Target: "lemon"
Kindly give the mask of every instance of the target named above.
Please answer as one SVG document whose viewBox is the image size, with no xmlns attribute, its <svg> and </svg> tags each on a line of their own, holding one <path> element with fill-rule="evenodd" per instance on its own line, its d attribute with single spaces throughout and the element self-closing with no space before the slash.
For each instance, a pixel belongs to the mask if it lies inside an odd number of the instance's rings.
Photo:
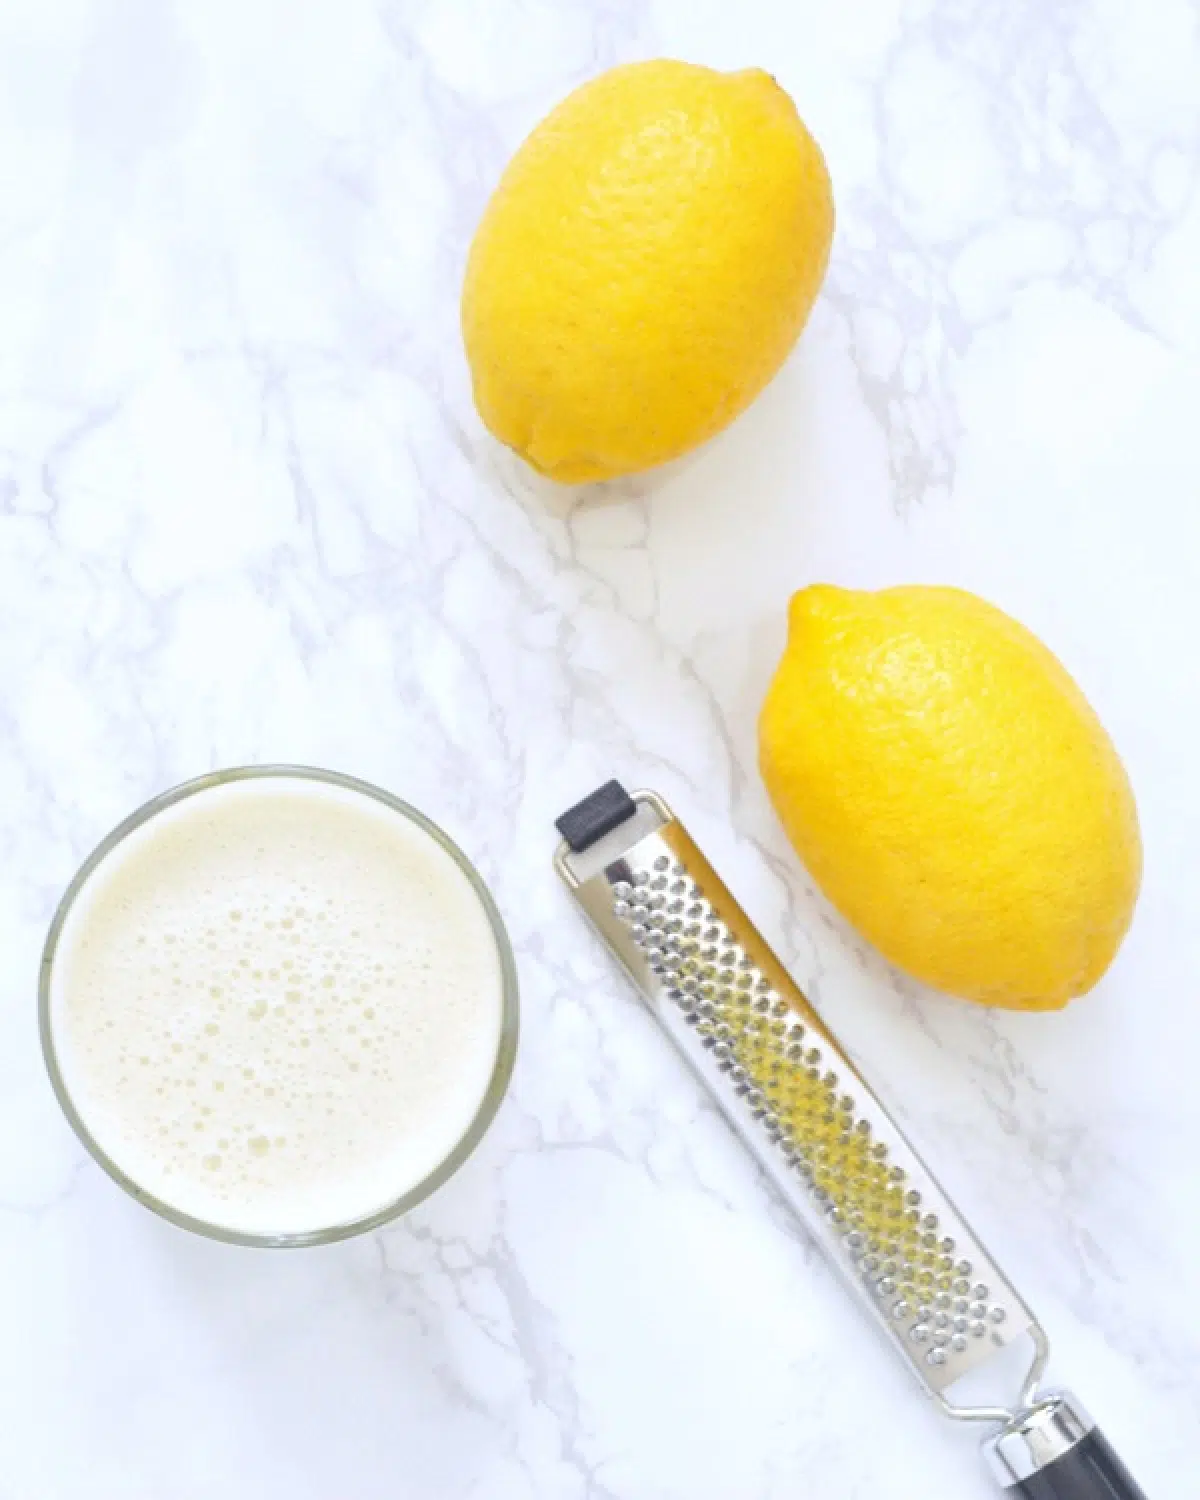
<svg viewBox="0 0 1200 1500">
<path fill-rule="evenodd" d="M 823 157 L 786 93 L 760 69 L 727 74 L 677 61 L 661 60 L 617 67 L 577 89 L 536 127 L 509 164 L 485 212 L 470 250 L 462 302 L 463 331 L 478 410 L 490 431 L 545 475 L 571 484 L 643 470 L 678 456 L 721 430 L 749 404 L 779 368 L 805 323 L 825 271 L 833 228 L 832 193 Z"/>
<path fill-rule="evenodd" d="M 821 586 L 802 590 L 791 602 L 788 645 L 765 702 L 760 721 L 760 760 L 766 786 L 792 843 L 829 899 L 890 961 L 938 989 L 981 1003 L 1023 1009 L 1057 1008 L 1090 989 L 1107 969 L 1130 923 L 1142 872 L 1136 805 L 1122 763 L 1098 718 L 1062 665 L 1035 636 L 999 610 L 967 592 L 941 587 L 900 587 L 867 594 Z"/>
</svg>

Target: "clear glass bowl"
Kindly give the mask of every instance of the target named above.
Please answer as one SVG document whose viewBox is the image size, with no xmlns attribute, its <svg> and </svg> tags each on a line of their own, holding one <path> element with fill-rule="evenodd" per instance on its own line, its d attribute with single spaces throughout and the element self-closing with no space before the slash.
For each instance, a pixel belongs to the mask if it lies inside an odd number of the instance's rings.
<svg viewBox="0 0 1200 1500">
<path fill-rule="evenodd" d="M 327 770 L 295 765 L 261 765 L 220 770 L 183 783 L 148 801 L 110 832 L 89 856 L 69 884 L 50 925 L 41 960 L 39 979 L 39 1021 L 41 1044 L 52 1087 L 66 1118 L 89 1153 L 116 1183 L 139 1202 L 173 1224 L 219 1241 L 265 1248 L 289 1248 L 333 1243 L 374 1229 L 411 1209 L 447 1181 L 475 1149 L 493 1120 L 511 1077 L 518 1039 L 518 986 L 514 960 L 503 921 L 483 880 L 459 848 L 440 828 L 411 806 L 368 782 Z M 502 1013 L 497 1053 L 487 1089 L 471 1122 L 450 1152 L 422 1181 L 371 1215 L 306 1233 L 261 1234 L 245 1233 L 189 1216 L 140 1187 L 101 1148 L 83 1121 L 66 1082 L 56 1046 L 52 994 L 52 978 L 59 939 L 72 908 L 91 875 L 122 841 L 162 812 L 182 800 L 227 783 L 255 778 L 291 779 L 329 784 L 371 798 L 425 832 L 452 858 L 472 886 L 489 923 L 496 946 L 502 986 Z"/>
</svg>

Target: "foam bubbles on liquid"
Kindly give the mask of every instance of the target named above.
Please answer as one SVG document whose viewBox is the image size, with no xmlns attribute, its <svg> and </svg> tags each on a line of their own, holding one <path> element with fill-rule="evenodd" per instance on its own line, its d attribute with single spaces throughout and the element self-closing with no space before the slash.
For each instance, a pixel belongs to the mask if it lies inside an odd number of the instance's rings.
<svg viewBox="0 0 1200 1500">
<path fill-rule="evenodd" d="M 181 802 L 120 845 L 91 878 L 62 931 L 53 1014 L 65 1076 L 81 1115 L 103 1149 L 140 1185 L 187 1214 L 249 1233 L 303 1233 L 368 1216 L 415 1186 L 452 1148 L 478 1109 L 494 1064 L 500 1025 L 500 972 L 490 926 L 468 881 L 432 838 L 358 794 L 274 778 L 214 788 Z"/>
</svg>

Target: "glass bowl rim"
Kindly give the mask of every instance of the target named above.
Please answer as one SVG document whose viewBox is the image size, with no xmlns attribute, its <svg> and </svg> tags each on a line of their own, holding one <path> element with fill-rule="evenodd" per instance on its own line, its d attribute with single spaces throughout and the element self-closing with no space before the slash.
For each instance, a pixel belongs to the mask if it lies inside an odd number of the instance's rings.
<svg viewBox="0 0 1200 1500">
<path fill-rule="evenodd" d="M 44 1062 L 60 1108 L 85 1149 L 110 1178 L 139 1203 L 172 1224 L 219 1242 L 259 1248 L 297 1248 L 330 1244 L 372 1231 L 404 1214 L 442 1186 L 473 1153 L 493 1121 L 512 1076 L 519 1029 L 519 995 L 515 961 L 505 925 L 491 893 L 471 861 L 443 829 L 415 807 L 372 783 L 337 771 L 295 763 L 263 763 L 215 770 L 179 783 L 144 802 L 104 836 L 78 868 L 61 897 L 50 924 L 40 959 L 38 987 L 39 1035 Z M 174 804 L 224 785 L 256 778 L 319 782 L 368 797 L 411 822 L 435 841 L 465 875 L 481 905 L 495 943 L 501 975 L 501 1024 L 493 1070 L 479 1107 L 454 1147 L 421 1181 L 383 1207 L 363 1217 L 303 1233 L 262 1234 L 235 1230 L 185 1213 L 139 1186 L 100 1148 L 77 1109 L 59 1062 L 52 1009 L 52 977 L 59 940 L 72 908 L 93 873 L 124 840 Z"/>
</svg>

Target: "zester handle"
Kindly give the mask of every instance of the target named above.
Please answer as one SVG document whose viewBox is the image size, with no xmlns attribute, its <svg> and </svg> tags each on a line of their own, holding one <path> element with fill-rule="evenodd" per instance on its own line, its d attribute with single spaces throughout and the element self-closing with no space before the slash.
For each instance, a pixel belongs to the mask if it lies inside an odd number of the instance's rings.
<svg viewBox="0 0 1200 1500">
<path fill-rule="evenodd" d="M 1101 1432 L 1096 1428 L 1077 1399 L 1065 1392 L 1049 1394 L 1015 1419 L 985 1446 L 994 1473 L 1010 1500 L 1146 1500 L 1145 1495 Z"/>
<path fill-rule="evenodd" d="M 1063 1392 L 1036 1396 L 1049 1346 L 1034 1317 L 668 806 L 654 792 L 629 793 L 614 780 L 560 817 L 556 869 L 655 1017 L 772 1181 L 948 1416 L 1006 1424 L 984 1447 L 996 1477 L 1011 1500 L 1147 1500 L 1078 1402 Z M 946 1394 L 960 1377 L 1027 1334 L 1035 1351 L 1016 1407 L 958 1406 Z"/>
</svg>

